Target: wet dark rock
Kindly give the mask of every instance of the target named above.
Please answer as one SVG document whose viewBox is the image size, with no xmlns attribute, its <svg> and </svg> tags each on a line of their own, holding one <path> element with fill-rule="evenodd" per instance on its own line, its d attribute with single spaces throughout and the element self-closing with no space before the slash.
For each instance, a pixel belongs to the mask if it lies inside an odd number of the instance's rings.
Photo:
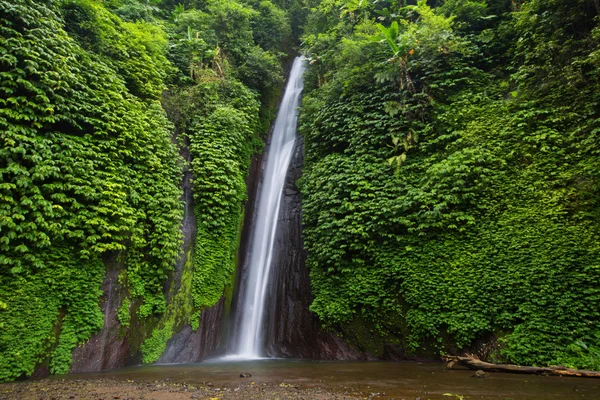
<svg viewBox="0 0 600 400">
<path fill-rule="evenodd" d="M 118 281 L 118 277 L 120 266 L 115 259 L 105 259 L 105 264 L 110 266 L 101 288 L 104 293 L 100 306 L 104 316 L 104 325 L 101 331 L 91 337 L 89 341 L 73 350 L 72 355 L 73 361 L 70 372 L 91 372 L 119 368 L 126 365 L 129 356 L 127 335 L 120 335 L 120 325 L 117 316 L 118 308 L 123 300 L 124 294 L 121 286 Z"/>
<path fill-rule="evenodd" d="M 302 174 L 304 155 L 303 138 L 298 138 L 286 179 L 277 228 L 277 237 L 274 247 L 273 261 L 276 267 L 273 273 L 273 279 L 267 291 L 272 296 L 267 300 L 266 345 L 267 352 L 269 356 L 332 360 L 365 359 L 372 358 L 368 354 L 354 349 L 334 334 L 323 330 L 317 317 L 308 309 L 313 299 L 311 292 L 309 273 L 306 264 L 306 254 L 302 239 L 302 210 L 301 195 L 296 183 Z"/>
<path fill-rule="evenodd" d="M 213 354 L 222 343 L 220 332 L 220 328 L 225 308 L 225 300 L 223 296 L 216 305 L 208 309 L 202 311 L 199 330 L 195 331 L 188 325 L 183 328 L 181 332 L 174 334 L 167 343 L 167 347 L 158 361 L 160 363 L 188 363 L 200 361 Z"/>
</svg>

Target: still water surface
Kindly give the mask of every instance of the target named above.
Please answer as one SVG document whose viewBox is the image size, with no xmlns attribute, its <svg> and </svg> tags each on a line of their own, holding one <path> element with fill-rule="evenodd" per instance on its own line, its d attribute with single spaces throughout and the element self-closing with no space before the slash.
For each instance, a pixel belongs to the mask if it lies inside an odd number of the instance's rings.
<svg viewBox="0 0 600 400">
<path fill-rule="evenodd" d="M 386 394 L 374 398 L 417 399 L 457 399 L 443 394 L 451 393 L 463 396 L 467 399 L 539 400 L 556 399 L 566 400 L 575 399 L 591 399 L 600 400 L 600 379 L 557 377 L 493 373 L 486 378 L 473 378 L 473 371 L 463 370 L 448 370 L 440 363 L 387 362 L 318 362 L 268 359 L 262 360 L 229 362 L 217 360 L 191 364 L 140 366 L 98 373 L 76 374 L 56 377 L 62 379 L 86 379 L 103 378 L 126 379 L 138 381 L 148 381 L 168 379 L 178 383 L 200 384 L 209 382 L 218 387 L 238 387 L 242 382 L 252 381 L 259 385 L 264 382 L 293 384 L 302 387 L 320 387 L 342 392 L 351 388 L 367 395 L 374 393 Z M 239 378 L 241 372 L 252 373 L 252 378 Z"/>
</svg>

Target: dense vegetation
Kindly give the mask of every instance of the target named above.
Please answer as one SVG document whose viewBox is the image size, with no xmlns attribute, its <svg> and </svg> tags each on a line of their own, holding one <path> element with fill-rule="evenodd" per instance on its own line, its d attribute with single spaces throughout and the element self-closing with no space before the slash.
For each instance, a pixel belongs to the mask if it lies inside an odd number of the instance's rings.
<svg viewBox="0 0 600 400">
<path fill-rule="evenodd" d="M 597 1 L 526 0 L 364 1 L 329 0 L 312 2 L 303 40 L 310 62 L 300 127 L 306 141 L 306 167 L 302 182 L 305 238 L 315 298 L 312 308 L 325 324 L 363 348 L 382 355 L 385 343 L 399 344 L 411 354 L 432 355 L 469 348 L 490 359 L 525 364 L 560 364 L 583 368 L 600 369 L 600 241 L 600 8 Z"/>
<path fill-rule="evenodd" d="M 209 1 L 187 2 L 116 0 L 0 1 L 0 282 L 0 381 L 29 375 L 43 362 L 55 373 L 68 373 L 73 348 L 101 329 L 105 320 L 99 306 L 106 269 L 119 268 L 119 283 L 127 290 L 117 315 L 124 329 L 137 329 L 143 343 L 141 347 L 146 362 L 156 362 L 177 325 L 188 323 L 197 328 L 200 309 L 215 304 L 231 283 L 246 190 L 244 181 L 252 154 L 261 148 L 261 137 L 269 125 L 282 77 L 282 65 L 292 44 L 290 19 L 286 11 L 269 1 Z M 195 213 L 198 220 L 197 245 L 183 274 L 181 289 L 175 295 L 169 283 L 177 260 L 181 257 L 182 177 L 188 167 L 194 174 Z M 187 163 L 178 153 L 188 142 L 192 163 Z"/>
<path fill-rule="evenodd" d="M 158 361 L 172 335 L 187 324 L 198 330 L 200 311 L 231 295 L 246 194 L 245 180 L 252 156 L 261 150 L 282 85 L 284 68 L 299 36 L 309 61 L 300 127 L 306 143 L 306 169 L 302 181 L 305 239 L 315 299 L 312 308 L 325 325 L 358 346 L 380 356 L 389 343 L 401 346 L 409 354 L 436 356 L 444 352 L 475 351 L 487 358 L 523 364 L 557 364 L 600 370 L 600 111 L 600 5 L 598 0 L 377 0 L 13 0 L 0 2 L 0 382 L 30 375 L 43 364 L 53 373 L 69 372 L 72 351 L 105 325 L 100 305 L 107 270 L 118 270 L 120 335 L 127 336 L 145 363 Z M 191 172 L 196 226 L 192 249 L 183 250 L 183 176 Z"/>
</svg>

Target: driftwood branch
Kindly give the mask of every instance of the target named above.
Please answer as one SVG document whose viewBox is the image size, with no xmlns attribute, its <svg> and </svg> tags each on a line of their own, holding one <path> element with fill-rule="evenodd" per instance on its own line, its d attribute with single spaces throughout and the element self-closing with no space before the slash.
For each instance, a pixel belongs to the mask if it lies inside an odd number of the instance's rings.
<svg viewBox="0 0 600 400">
<path fill-rule="evenodd" d="M 488 372 L 500 372 L 545 375 L 566 376 L 583 377 L 600 378 L 600 371 L 576 370 L 560 366 L 550 367 L 543 367 L 521 366 L 509 364 L 495 364 L 482 361 L 473 356 L 446 356 L 442 358 L 448 362 L 448 368 L 452 369 L 457 366 L 465 367 L 474 370 L 482 370 Z"/>
</svg>

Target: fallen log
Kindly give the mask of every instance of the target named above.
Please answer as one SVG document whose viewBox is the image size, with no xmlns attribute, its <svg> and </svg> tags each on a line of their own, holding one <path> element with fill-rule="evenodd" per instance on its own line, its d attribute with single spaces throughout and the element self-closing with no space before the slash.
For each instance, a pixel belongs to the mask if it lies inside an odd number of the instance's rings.
<svg viewBox="0 0 600 400">
<path fill-rule="evenodd" d="M 508 364 L 497 364 L 485 362 L 480 360 L 476 357 L 472 356 L 445 356 L 441 358 L 448 363 L 447 367 L 451 369 L 457 366 L 465 367 L 474 370 L 480 370 L 488 372 L 499 372 L 528 374 L 581 377 L 600 378 L 600 371 L 579 370 L 567 368 L 562 366 L 544 367 L 523 366 Z"/>
</svg>

